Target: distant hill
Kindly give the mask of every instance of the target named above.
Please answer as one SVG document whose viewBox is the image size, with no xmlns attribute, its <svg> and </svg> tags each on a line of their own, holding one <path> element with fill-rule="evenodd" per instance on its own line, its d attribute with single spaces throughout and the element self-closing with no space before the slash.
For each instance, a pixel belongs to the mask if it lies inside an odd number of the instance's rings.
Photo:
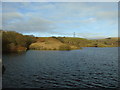
<svg viewBox="0 0 120 90">
<path fill-rule="evenodd" d="M 100 44 L 106 45 L 108 47 L 118 47 L 120 42 L 120 36 L 119 38 L 117 37 L 112 37 L 108 38 L 102 39 L 93 40 L 95 43 Z"/>
</svg>

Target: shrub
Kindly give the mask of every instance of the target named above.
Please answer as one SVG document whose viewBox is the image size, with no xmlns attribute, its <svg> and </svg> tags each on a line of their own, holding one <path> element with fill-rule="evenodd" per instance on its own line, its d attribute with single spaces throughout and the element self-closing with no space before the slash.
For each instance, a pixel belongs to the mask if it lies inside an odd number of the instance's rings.
<svg viewBox="0 0 120 90">
<path fill-rule="evenodd" d="M 8 52 L 18 50 L 22 51 L 20 50 L 26 50 L 26 47 L 28 50 L 29 45 L 32 43 L 36 42 L 36 38 L 32 36 L 24 35 L 21 34 L 13 31 L 2 31 L 2 51 L 4 52 Z M 19 46 L 19 48 L 16 47 Z"/>
<path fill-rule="evenodd" d="M 26 51 L 27 48 L 26 47 L 18 46 L 17 45 L 17 50 L 15 51 Z"/>
<path fill-rule="evenodd" d="M 59 45 L 59 50 L 71 50 L 71 47 L 68 45 L 61 45 L 60 47 Z"/>
</svg>

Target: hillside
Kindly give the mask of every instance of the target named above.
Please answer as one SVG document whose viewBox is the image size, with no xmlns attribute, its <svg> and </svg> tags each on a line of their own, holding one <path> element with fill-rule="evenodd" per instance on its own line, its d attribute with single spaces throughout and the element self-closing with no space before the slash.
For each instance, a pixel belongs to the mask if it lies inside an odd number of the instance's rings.
<svg viewBox="0 0 120 90">
<path fill-rule="evenodd" d="M 93 42 L 93 44 L 99 45 L 103 45 L 103 47 L 118 47 L 119 46 L 120 38 L 114 37 L 113 38 L 109 38 L 101 39 L 92 40 Z"/>
<path fill-rule="evenodd" d="M 23 35 L 19 33 L 12 31 L 1 31 L 3 30 L 0 31 L 2 34 L 2 52 L 4 53 L 9 52 L 13 52 L 26 51 L 28 48 L 29 50 L 29 45 L 34 42 L 36 42 L 36 38 L 34 37 L 32 37 L 28 35 Z"/>
<path fill-rule="evenodd" d="M 0 32 L 2 32 L 2 51 L 5 52 L 12 52 L 21 51 L 25 51 L 29 49 L 36 50 L 67 50 L 80 49 L 82 47 L 118 47 L 120 42 L 120 38 L 115 37 L 111 38 L 99 39 L 89 40 L 84 38 L 68 37 L 36 37 L 29 35 L 23 35 L 19 33 L 12 31 L 3 31 L 1 30 Z"/>
<path fill-rule="evenodd" d="M 80 47 L 118 47 L 118 45 L 119 39 L 117 38 L 112 38 L 100 39 L 90 40 L 82 38 L 65 37 L 38 37 L 37 40 L 37 42 L 31 44 L 29 48 L 31 49 L 44 50 L 61 50 L 60 48 L 62 48 L 62 50 L 67 50 L 68 48 L 68 50 L 75 49 L 80 49 Z"/>
<path fill-rule="evenodd" d="M 52 37 L 47 37 L 49 38 L 45 37 L 41 37 L 40 39 L 40 36 L 37 40 L 37 42 L 33 43 L 28 47 L 31 49 L 44 50 L 68 50 L 81 48 L 76 46 L 74 45 L 69 45 L 65 43 L 62 42 L 56 38 Z"/>
</svg>

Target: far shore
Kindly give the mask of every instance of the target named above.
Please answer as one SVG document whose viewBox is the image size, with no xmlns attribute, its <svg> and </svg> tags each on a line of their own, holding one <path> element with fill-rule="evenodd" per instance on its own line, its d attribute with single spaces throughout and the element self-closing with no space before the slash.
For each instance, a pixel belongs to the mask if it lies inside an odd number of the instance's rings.
<svg viewBox="0 0 120 90">
<path fill-rule="evenodd" d="M 30 50 L 55 50 L 55 51 L 57 50 L 62 51 L 67 50 L 65 51 L 73 50 L 82 49 L 82 47 L 119 47 L 119 45 L 120 39 L 117 37 L 111 37 L 103 39 L 99 39 L 89 40 L 84 38 L 72 37 L 54 37 L 56 36 L 48 37 L 36 37 L 29 35 L 23 35 L 19 33 L 12 31 L 2 31 L 1 29 L 2 35 L 2 51 L 3 53 L 8 52 L 20 52 Z"/>
</svg>

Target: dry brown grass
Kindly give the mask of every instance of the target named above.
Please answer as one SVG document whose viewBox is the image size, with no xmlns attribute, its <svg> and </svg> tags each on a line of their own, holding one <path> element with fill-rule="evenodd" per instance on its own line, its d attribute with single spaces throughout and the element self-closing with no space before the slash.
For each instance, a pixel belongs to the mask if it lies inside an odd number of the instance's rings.
<svg viewBox="0 0 120 90">
<path fill-rule="evenodd" d="M 58 40 L 53 38 L 39 38 L 37 42 L 36 43 L 32 43 L 30 46 L 31 49 L 41 49 L 52 50 L 59 49 L 60 44 L 61 45 L 65 45 Z M 43 41 L 43 39 L 44 39 L 44 40 Z M 42 41 L 41 42 L 41 40 L 42 40 Z"/>
<path fill-rule="evenodd" d="M 50 38 L 39 38 L 36 43 L 32 43 L 29 47 L 31 49 L 44 50 L 59 50 L 59 47 L 63 45 L 67 45 L 64 43 L 63 43 L 57 39 L 49 37 Z M 71 49 L 77 49 L 78 47 L 71 45 L 69 45 Z"/>
</svg>

